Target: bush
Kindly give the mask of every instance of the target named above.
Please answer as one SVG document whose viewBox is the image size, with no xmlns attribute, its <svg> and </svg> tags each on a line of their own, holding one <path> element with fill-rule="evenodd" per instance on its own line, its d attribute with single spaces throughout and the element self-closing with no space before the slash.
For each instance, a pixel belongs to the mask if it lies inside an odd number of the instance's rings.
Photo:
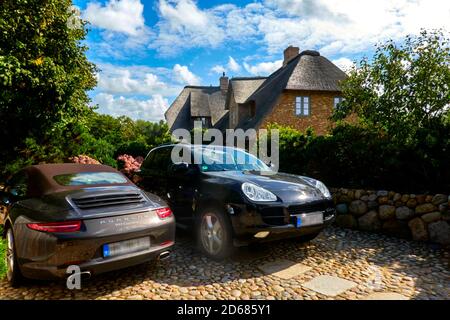
<svg viewBox="0 0 450 320">
<path fill-rule="evenodd" d="M 120 155 L 117 159 L 119 163 L 120 171 L 122 172 L 131 178 L 140 168 L 142 163 L 143 163 L 144 159 L 143 157 L 137 157 L 135 158 L 130 155 L 124 154 L 125 155 Z"/>
<path fill-rule="evenodd" d="M 73 163 L 84 164 L 100 164 L 100 162 L 88 156 L 84 155 L 81 155 L 77 156 L 71 157 L 70 156 L 69 161 Z"/>
<path fill-rule="evenodd" d="M 442 192 L 450 189 L 450 170 L 448 164 L 450 160 L 450 127 L 447 123 L 435 124 L 433 131 L 427 130 L 418 131 L 417 144 L 396 144 L 386 135 L 378 131 L 362 126 L 346 124 L 340 124 L 327 136 L 315 136 L 310 129 L 304 133 L 291 128 L 281 127 L 276 124 L 269 127 L 280 129 L 280 171 L 310 176 L 323 181 L 329 186 L 338 187 L 378 189 L 388 189 L 413 193 L 420 192 Z"/>
<path fill-rule="evenodd" d="M 115 152 L 116 156 L 123 155 L 129 155 L 135 157 L 146 157 L 151 148 L 147 143 L 140 141 L 131 141 L 133 142 L 126 143 L 119 146 Z"/>
</svg>

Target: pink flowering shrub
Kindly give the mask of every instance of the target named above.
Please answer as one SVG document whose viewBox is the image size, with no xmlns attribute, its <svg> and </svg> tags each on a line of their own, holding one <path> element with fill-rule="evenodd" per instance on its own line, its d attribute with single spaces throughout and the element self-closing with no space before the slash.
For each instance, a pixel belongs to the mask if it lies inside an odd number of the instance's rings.
<svg viewBox="0 0 450 320">
<path fill-rule="evenodd" d="M 70 156 L 69 161 L 73 163 L 84 164 L 100 164 L 99 160 L 98 162 L 97 160 L 85 155 L 79 155 L 77 156 L 71 157 Z"/>
<path fill-rule="evenodd" d="M 139 156 L 135 158 L 132 156 L 125 154 L 118 156 L 117 160 L 119 161 L 121 167 L 120 171 L 127 175 L 127 176 L 132 177 L 140 168 L 144 160 L 144 158 Z"/>
</svg>

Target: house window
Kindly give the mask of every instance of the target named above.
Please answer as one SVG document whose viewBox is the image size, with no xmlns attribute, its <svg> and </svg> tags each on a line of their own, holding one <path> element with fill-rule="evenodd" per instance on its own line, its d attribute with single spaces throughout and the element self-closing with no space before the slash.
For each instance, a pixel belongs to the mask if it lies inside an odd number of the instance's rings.
<svg viewBox="0 0 450 320">
<path fill-rule="evenodd" d="M 295 112 L 297 116 L 309 116 L 310 114 L 310 101 L 309 97 L 305 96 L 299 96 L 301 97 L 296 97 Z"/>
<path fill-rule="evenodd" d="M 341 97 L 334 97 L 334 103 L 333 105 L 335 110 L 339 104 L 343 101 L 343 98 Z"/>
<path fill-rule="evenodd" d="M 201 121 L 202 125 L 202 127 L 209 127 L 209 118 L 207 117 L 196 117 L 195 119 L 194 117 L 194 122 L 199 121 Z"/>
</svg>

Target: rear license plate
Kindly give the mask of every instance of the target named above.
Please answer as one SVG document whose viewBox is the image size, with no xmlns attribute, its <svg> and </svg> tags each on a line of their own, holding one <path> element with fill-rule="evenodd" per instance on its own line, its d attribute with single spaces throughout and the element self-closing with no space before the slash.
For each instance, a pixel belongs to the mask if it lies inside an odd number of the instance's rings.
<svg viewBox="0 0 450 320">
<path fill-rule="evenodd" d="M 103 257 L 110 257 L 122 255 L 137 252 L 146 250 L 150 248 L 150 237 L 144 237 L 140 238 L 122 241 L 103 245 Z"/>
<path fill-rule="evenodd" d="M 297 215 L 296 224 L 297 228 L 308 226 L 315 225 L 323 224 L 323 213 L 321 212 L 314 212 L 310 213 L 306 213 Z"/>
</svg>

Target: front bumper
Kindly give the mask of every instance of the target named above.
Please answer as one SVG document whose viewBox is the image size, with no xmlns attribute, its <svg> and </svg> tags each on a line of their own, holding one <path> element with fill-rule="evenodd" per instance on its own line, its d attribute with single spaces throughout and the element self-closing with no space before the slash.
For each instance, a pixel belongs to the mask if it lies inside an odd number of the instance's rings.
<svg viewBox="0 0 450 320">
<path fill-rule="evenodd" d="M 310 234 L 317 233 L 334 221 L 336 213 L 332 200 L 321 200 L 304 204 L 253 204 L 249 203 L 243 204 L 228 204 L 227 209 L 230 214 L 235 236 L 238 240 L 253 241 L 264 241 Z M 322 224 L 302 227 L 296 227 L 296 215 L 303 213 L 312 213 L 315 212 L 323 212 L 324 220 Z M 269 236 L 262 238 L 255 238 L 254 236 L 261 232 L 269 232 Z"/>
</svg>

